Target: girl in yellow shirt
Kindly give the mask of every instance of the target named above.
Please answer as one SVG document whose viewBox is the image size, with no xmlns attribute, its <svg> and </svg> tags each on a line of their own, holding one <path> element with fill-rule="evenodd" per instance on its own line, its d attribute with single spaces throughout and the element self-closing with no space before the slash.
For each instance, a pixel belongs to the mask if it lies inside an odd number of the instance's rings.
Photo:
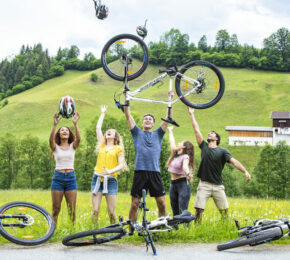
<svg viewBox="0 0 290 260">
<path fill-rule="evenodd" d="M 94 169 L 94 173 L 91 186 L 92 196 L 92 207 L 93 205 L 92 220 L 97 223 L 100 210 L 102 195 L 105 195 L 107 203 L 107 208 L 111 223 L 115 223 L 117 219 L 115 211 L 118 186 L 117 177 L 119 173 L 125 166 L 124 154 L 124 150 L 122 140 L 120 134 L 114 129 L 108 129 L 103 136 L 103 134 L 101 129 L 105 115 L 107 110 L 107 106 L 101 106 L 101 114 L 99 118 L 96 126 L 97 144 L 98 156 L 96 165 Z"/>
</svg>

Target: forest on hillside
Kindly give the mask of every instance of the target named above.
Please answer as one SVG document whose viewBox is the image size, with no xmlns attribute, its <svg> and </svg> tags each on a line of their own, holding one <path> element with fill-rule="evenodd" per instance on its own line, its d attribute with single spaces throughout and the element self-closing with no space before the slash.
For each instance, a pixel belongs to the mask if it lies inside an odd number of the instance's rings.
<svg viewBox="0 0 290 260">
<path fill-rule="evenodd" d="M 197 44 L 190 42 L 188 33 L 183 34 L 177 29 L 172 28 L 170 31 L 163 34 L 158 42 L 149 42 L 148 46 L 150 55 L 149 62 L 155 64 L 162 66 L 178 66 L 186 63 L 192 60 L 205 60 L 213 63 L 218 66 L 225 67 L 246 68 L 286 72 L 290 72 L 290 31 L 286 28 L 280 28 L 263 41 L 263 48 L 259 49 L 246 44 L 242 45 L 239 43 L 237 34 L 230 35 L 226 30 L 220 30 L 217 32 L 214 46 L 208 45 L 206 35 L 202 36 Z M 86 53 L 82 59 L 79 58 L 80 54 L 79 48 L 75 45 L 70 46 L 70 48 L 59 48 L 56 57 L 49 56 L 49 51 L 43 48 L 42 44 L 38 43 L 33 46 L 22 46 L 19 54 L 10 59 L 5 58 L 0 63 L 0 100 L 31 88 L 38 85 L 48 79 L 62 75 L 64 71 L 69 69 L 78 70 L 93 70 L 99 68 L 101 65 L 100 59 L 95 57 L 93 53 Z M 0 107 L 7 105 L 7 99 L 6 102 L 0 103 Z"/>
</svg>

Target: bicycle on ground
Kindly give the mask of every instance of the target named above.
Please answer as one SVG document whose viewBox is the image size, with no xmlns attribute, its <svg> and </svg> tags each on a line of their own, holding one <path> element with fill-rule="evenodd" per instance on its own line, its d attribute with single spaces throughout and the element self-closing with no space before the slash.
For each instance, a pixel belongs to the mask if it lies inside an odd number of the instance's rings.
<svg viewBox="0 0 290 260">
<path fill-rule="evenodd" d="M 35 204 L 27 202 L 21 201 L 17 201 L 15 202 L 11 202 L 4 205 L 0 208 L 0 233 L 3 237 L 12 242 L 18 244 L 27 246 L 31 246 L 40 244 L 45 242 L 50 239 L 53 234 L 55 230 L 55 224 L 50 214 L 46 210 L 39 206 Z"/>
<path fill-rule="evenodd" d="M 217 248 L 220 251 L 246 245 L 254 246 L 274 241 L 283 238 L 290 236 L 290 220 L 286 218 L 282 218 L 284 219 L 268 220 L 270 219 L 255 220 L 252 226 L 247 226 L 240 228 L 239 222 L 235 220 L 236 225 L 238 229 L 238 233 L 241 237 L 218 245 Z"/>
<path fill-rule="evenodd" d="M 144 26 L 137 26 L 137 33 L 140 37 L 130 34 L 121 34 L 114 37 L 107 42 L 103 48 L 101 55 L 101 63 L 104 70 L 110 77 L 118 81 L 124 81 L 124 90 L 119 94 L 119 98 L 115 92 L 114 99 L 117 107 L 122 109 L 130 100 L 134 100 L 155 103 L 167 104 L 169 116 L 172 104 L 180 100 L 186 105 L 193 108 L 200 109 L 208 108 L 214 105 L 222 98 L 225 88 L 225 83 L 224 78 L 220 70 L 213 64 L 209 62 L 201 60 L 195 60 L 187 63 L 179 69 L 175 66 L 169 67 L 163 70 L 159 70 L 160 76 L 150 81 L 132 92 L 129 87 L 129 81 L 138 78 L 146 69 L 149 62 L 149 52 L 147 46 L 143 40 L 147 36 L 146 21 Z M 168 76 L 170 77 L 168 90 L 172 91 L 173 80 L 175 77 L 175 90 L 178 97 L 173 100 L 170 96 L 167 101 L 161 100 L 149 94 L 149 98 L 137 97 L 140 93 L 162 81 L 162 80 Z M 122 92 L 126 92 L 125 103 L 121 105 L 120 98 Z M 167 122 L 179 126 L 170 116 Z"/>
<path fill-rule="evenodd" d="M 170 231 L 174 229 L 178 229 L 178 225 L 183 224 L 188 224 L 196 218 L 188 211 L 183 211 L 182 214 L 169 218 L 169 216 L 161 217 L 157 219 L 149 222 L 146 218 L 146 212 L 150 210 L 146 206 L 146 191 L 144 188 L 142 191 L 142 197 L 139 203 L 138 215 L 142 215 L 142 221 L 140 222 L 133 223 L 132 220 L 123 221 L 123 217 L 119 217 L 120 222 L 98 229 L 86 231 L 81 232 L 74 234 L 68 236 L 63 239 L 62 243 L 67 246 L 82 246 L 96 244 L 100 244 L 116 240 L 128 236 L 132 236 L 135 231 L 142 237 L 145 239 L 147 251 L 150 244 L 154 255 L 158 254 L 157 253 L 156 248 L 153 241 L 159 238 L 157 233 L 163 232 Z"/>
</svg>

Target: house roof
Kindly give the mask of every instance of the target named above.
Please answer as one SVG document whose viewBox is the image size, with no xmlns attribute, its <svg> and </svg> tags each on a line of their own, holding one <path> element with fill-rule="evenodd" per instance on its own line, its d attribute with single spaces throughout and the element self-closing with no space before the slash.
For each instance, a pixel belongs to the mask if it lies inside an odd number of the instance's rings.
<svg viewBox="0 0 290 260">
<path fill-rule="evenodd" d="M 248 126 L 226 126 L 226 131 L 249 131 L 266 132 L 272 132 L 273 130 L 273 128 L 271 127 L 264 127 Z"/>
<path fill-rule="evenodd" d="M 270 117 L 270 118 L 275 119 L 290 119 L 290 111 L 272 111 Z"/>
</svg>

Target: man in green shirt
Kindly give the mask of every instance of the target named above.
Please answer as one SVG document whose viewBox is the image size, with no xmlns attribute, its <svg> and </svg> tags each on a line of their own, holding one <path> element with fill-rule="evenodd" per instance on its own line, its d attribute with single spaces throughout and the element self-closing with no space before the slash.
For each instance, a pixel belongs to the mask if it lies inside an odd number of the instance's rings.
<svg viewBox="0 0 290 260">
<path fill-rule="evenodd" d="M 225 188 L 222 184 L 222 171 L 226 162 L 230 163 L 236 168 L 240 171 L 244 173 L 248 183 L 251 179 L 251 176 L 241 163 L 233 157 L 228 150 L 222 147 L 219 147 L 220 139 L 219 134 L 214 131 L 210 132 L 207 137 L 207 142 L 205 142 L 201 133 L 197 122 L 194 115 L 194 109 L 188 108 L 189 113 L 191 118 L 192 125 L 194 130 L 197 142 L 201 150 L 201 161 L 197 175 L 200 179 L 200 181 L 197 190 L 195 205 L 196 213 L 196 222 L 199 223 L 201 222 L 201 216 L 205 208 L 206 203 L 209 197 L 213 197 L 215 203 L 222 215 L 226 215 L 228 211 L 228 204 L 225 192 Z"/>
</svg>

